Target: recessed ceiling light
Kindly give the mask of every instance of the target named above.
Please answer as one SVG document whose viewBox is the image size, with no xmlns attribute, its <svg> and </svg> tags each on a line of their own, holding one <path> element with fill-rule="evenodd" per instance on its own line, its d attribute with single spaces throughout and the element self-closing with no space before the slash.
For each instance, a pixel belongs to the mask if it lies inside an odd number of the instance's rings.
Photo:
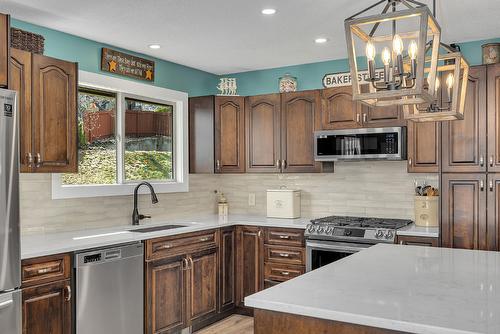
<svg viewBox="0 0 500 334">
<path fill-rule="evenodd" d="M 162 47 L 158 44 L 151 44 L 150 43 L 149 48 L 154 49 L 159 49 Z"/>
<path fill-rule="evenodd" d="M 328 40 L 327 38 L 321 37 L 320 38 L 316 38 L 315 41 L 315 43 L 320 44 L 326 43 Z"/>
<path fill-rule="evenodd" d="M 263 9 L 261 12 L 262 14 L 267 15 L 272 15 L 276 13 L 276 9 L 270 8 L 265 8 L 267 9 Z"/>
</svg>

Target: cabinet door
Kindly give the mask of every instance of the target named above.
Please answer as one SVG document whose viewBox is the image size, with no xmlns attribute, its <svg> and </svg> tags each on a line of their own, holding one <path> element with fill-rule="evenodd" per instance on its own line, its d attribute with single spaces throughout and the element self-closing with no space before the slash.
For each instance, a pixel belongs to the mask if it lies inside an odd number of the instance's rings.
<svg viewBox="0 0 500 334">
<path fill-rule="evenodd" d="M 279 172 L 280 168 L 281 153 L 280 140 L 281 129 L 280 94 L 271 94 L 269 95 L 264 95 L 247 97 L 245 103 L 246 135 L 246 150 L 247 172 L 270 172 L 274 173 Z"/>
<path fill-rule="evenodd" d="M 488 171 L 493 172 L 500 172 L 500 64 L 490 65 L 487 68 L 487 87 L 488 129 Z"/>
<path fill-rule="evenodd" d="M 245 171 L 245 147 L 244 97 L 215 97 L 215 173 L 241 173 Z"/>
<path fill-rule="evenodd" d="M 442 172 L 482 172 L 486 171 L 486 71 L 486 66 L 479 66 L 470 68 L 467 91 L 464 113 L 464 120 L 460 120 L 443 122 L 442 127 Z"/>
<path fill-rule="evenodd" d="M 146 327 L 146 333 L 151 334 L 162 333 L 174 333 L 183 328 L 187 327 L 186 315 L 185 311 L 186 307 L 186 287 L 185 262 L 183 257 L 174 257 L 147 263 L 146 296 L 146 313 L 145 317 Z"/>
<path fill-rule="evenodd" d="M 348 129 L 361 127 L 361 103 L 352 100 L 352 86 L 345 86 L 347 87 L 330 88 L 322 90 L 322 98 L 321 121 L 323 130 L 338 129 Z"/>
<path fill-rule="evenodd" d="M 77 107 L 76 103 L 77 93 L 77 64 L 39 55 L 33 53 L 32 60 L 32 99 L 34 120 L 33 127 L 36 172 L 52 172 L 56 173 L 71 172 L 77 172 L 78 167 L 77 158 Z"/>
<path fill-rule="evenodd" d="M 253 294 L 263 289 L 263 232 L 260 227 L 240 226 L 237 229 L 237 281 L 238 297 L 237 304 L 244 307 L 244 298 L 249 295 Z"/>
<path fill-rule="evenodd" d="M 11 49 L 11 59 L 9 81 L 9 89 L 14 90 L 18 92 L 18 106 L 19 122 L 20 172 L 31 172 L 33 167 L 32 131 L 31 78 L 31 53 L 16 49 Z"/>
<path fill-rule="evenodd" d="M 189 260 L 190 264 L 189 277 L 190 275 L 189 304 L 189 318 L 193 325 L 217 314 L 217 310 L 218 292 L 217 287 L 218 283 L 217 256 L 217 248 L 213 248 L 208 250 L 190 255 Z"/>
<path fill-rule="evenodd" d="M 22 313 L 23 320 L 22 322 L 23 334 L 72 334 L 72 314 L 70 280 L 65 280 L 44 285 L 22 289 L 22 302 L 23 300 Z"/>
<path fill-rule="evenodd" d="M 397 106 L 381 107 L 376 107 L 372 108 L 362 104 L 362 121 L 363 127 L 390 127 L 403 126 L 407 123 L 404 119 L 401 107 Z"/>
<path fill-rule="evenodd" d="M 486 229 L 487 233 L 486 245 L 486 249 L 491 250 L 495 250 L 500 251 L 500 183 L 500 174 L 488 174 L 488 200 L 487 225 Z"/>
<path fill-rule="evenodd" d="M 214 96 L 204 96 L 189 98 L 189 173 L 214 173 Z"/>
<path fill-rule="evenodd" d="M 452 248 L 477 249 L 487 250 L 486 205 L 486 174 L 442 174 L 442 246 Z"/>
<path fill-rule="evenodd" d="M 7 87 L 9 81 L 8 77 L 9 73 L 9 66 L 10 58 L 9 54 L 10 48 L 10 19 L 9 15 L 1 14 L 0 12 L 0 87 Z"/>
<path fill-rule="evenodd" d="M 320 92 L 316 90 L 282 94 L 282 137 L 281 141 L 282 149 L 282 171 L 290 173 L 301 172 L 320 172 L 322 165 L 314 160 L 314 131 L 320 128 Z"/>
<path fill-rule="evenodd" d="M 416 122 L 408 121 L 407 133 L 408 143 L 408 172 L 413 173 L 435 173 L 439 172 L 440 148 L 440 136 L 441 122 Z"/>
<path fill-rule="evenodd" d="M 220 276 L 219 293 L 220 297 L 219 299 L 220 305 L 219 310 L 224 311 L 231 309 L 235 306 L 236 299 L 235 278 L 235 259 L 236 243 L 235 232 L 233 228 L 230 228 L 221 230 L 220 252 Z"/>
</svg>

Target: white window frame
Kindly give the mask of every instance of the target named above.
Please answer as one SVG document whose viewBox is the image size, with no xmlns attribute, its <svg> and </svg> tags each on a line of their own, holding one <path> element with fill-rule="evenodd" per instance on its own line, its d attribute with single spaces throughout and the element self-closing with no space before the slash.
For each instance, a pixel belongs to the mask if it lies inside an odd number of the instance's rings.
<svg viewBox="0 0 500 334">
<path fill-rule="evenodd" d="M 188 159 L 188 94 L 183 92 L 168 89 L 146 84 L 85 71 L 79 71 L 79 87 L 82 87 L 116 93 L 117 129 L 121 126 L 121 130 L 117 131 L 117 164 L 124 164 L 124 156 L 125 146 L 122 136 L 125 126 L 125 116 L 121 111 L 126 97 L 139 99 L 173 106 L 173 175 L 174 179 L 170 181 L 149 181 L 158 193 L 189 192 Z M 118 179 L 124 180 L 122 184 L 104 185 L 62 185 L 61 174 L 52 174 L 52 199 L 80 198 L 93 197 L 131 195 L 135 187 L 140 181 L 126 181 L 123 175 L 117 175 Z M 117 174 L 122 172 L 123 168 L 117 167 Z M 147 193 L 146 189 L 141 189 L 140 193 Z"/>
</svg>

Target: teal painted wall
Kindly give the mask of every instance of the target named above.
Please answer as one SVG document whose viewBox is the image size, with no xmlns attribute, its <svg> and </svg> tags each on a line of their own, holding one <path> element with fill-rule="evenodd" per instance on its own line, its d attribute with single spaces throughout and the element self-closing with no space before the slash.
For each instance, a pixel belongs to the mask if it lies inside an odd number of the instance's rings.
<svg viewBox="0 0 500 334">
<path fill-rule="evenodd" d="M 224 75 L 223 77 L 233 77 L 237 79 L 238 93 L 243 96 L 273 93 L 278 92 L 278 79 L 287 73 L 298 78 L 298 90 L 318 89 L 323 88 L 322 83 L 323 76 L 327 73 L 345 72 L 349 71 L 349 67 L 347 59 L 341 59 L 315 63 L 261 70 Z M 482 54 L 481 45 L 493 42 L 500 42 L 500 37 L 496 39 L 459 43 L 463 54 L 468 61 L 470 65 L 478 65 L 482 63 Z"/>
<path fill-rule="evenodd" d="M 45 37 L 45 55 L 69 61 L 78 62 L 81 70 L 115 76 L 126 79 L 133 80 L 129 78 L 100 71 L 101 47 L 109 47 L 155 61 L 155 81 L 153 85 L 180 91 L 186 92 L 191 96 L 197 96 L 215 94 L 218 76 L 213 74 L 196 69 L 133 52 L 79 37 L 69 34 L 28 23 L 14 19 L 11 20 L 11 26 L 36 33 L 41 34 Z M 138 81 L 146 83 L 146 81 Z"/>
</svg>

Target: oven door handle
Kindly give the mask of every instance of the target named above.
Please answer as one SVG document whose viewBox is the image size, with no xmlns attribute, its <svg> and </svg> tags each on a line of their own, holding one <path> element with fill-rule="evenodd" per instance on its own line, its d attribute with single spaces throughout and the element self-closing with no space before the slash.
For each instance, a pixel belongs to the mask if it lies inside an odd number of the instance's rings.
<svg viewBox="0 0 500 334">
<path fill-rule="evenodd" d="M 306 248 L 337 251 L 346 252 L 350 252 L 354 253 L 359 252 L 359 251 L 369 247 L 369 245 L 365 246 L 367 247 L 358 246 L 336 245 L 329 244 L 327 245 L 322 243 L 308 242 L 306 244 Z"/>
</svg>

